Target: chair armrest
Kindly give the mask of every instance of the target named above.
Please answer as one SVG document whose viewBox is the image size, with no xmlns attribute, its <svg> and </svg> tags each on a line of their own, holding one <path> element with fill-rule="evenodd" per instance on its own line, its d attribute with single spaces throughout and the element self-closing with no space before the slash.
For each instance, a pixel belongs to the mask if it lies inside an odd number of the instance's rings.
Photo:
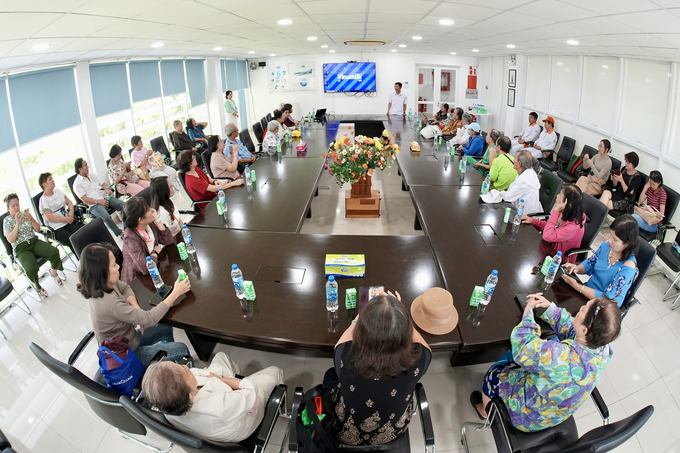
<svg viewBox="0 0 680 453">
<path fill-rule="evenodd" d="M 564 256 L 567 257 L 577 254 L 590 252 L 593 250 L 590 248 L 584 248 L 580 249 L 571 249 L 566 252 L 565 252 Z"/>
<path fill-rule="evenodd" d="M 292 404 L 290 424 L 289 423 L 288 444 L 288 453 L 297 453 L 298 449 L 298 443 L 296 427 L 296 423 L 298 416 L 303 396 L 303 387 L 296 387 L 294 393 Z"/>
<path fill-rule="evenodd" d="M 281 384 L 274 389 L 271 394 L 267 403 L 264 416 L 257 437 L 255 451 L 258 452 L 263 452 L 267 445 L 276 423 L 279 415 L 281 406 L 285 404 L 285 397 L 287 389 L 286 385 Z"/>
<path fill-rule="evenodd" d="M 609 418 L 609 410 L 604 400 L 596 386 L 591 393 L 591 397 L 597 408 L 604 422 L 604 424 L 608 424 Z"/>
<path fill-rule="evenodd" d="M 43 235 L 47 238 L 49 242 L 56 242 L 56 237 L 54 229 L 48 226 L 44 225 L 41 226 L 41 231 Z"/>
<path fill-rule="evenodd" d="M 429 405 L 424 388 L 422 383 L 418 383 L 415 388 L 417 403 L 419 406 L 421 422 L 425 444 L 425 451 L 427 452 L 431 450 L 434 453 L 435 445 L 434 433 Z"/>
<path fill-rule="evenodd" d="M 167 351 L 160 350 L 153 356 L 150 363 L 160 362 L 164 361 L 167 357 Z"/>
<path fill-rule="evenodd" d="M 94 330 L 92 330 L 85 335 L 68 359 L 67 363 L 72 366 L 89 342 L 94 336 Z"/>
</svg>

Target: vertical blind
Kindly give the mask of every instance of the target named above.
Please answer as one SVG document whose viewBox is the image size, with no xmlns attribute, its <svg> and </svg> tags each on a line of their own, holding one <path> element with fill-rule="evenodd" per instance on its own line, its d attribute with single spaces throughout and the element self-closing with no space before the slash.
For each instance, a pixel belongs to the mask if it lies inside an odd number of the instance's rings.
<svg viewBox="0 0 680 453">
<path fill-rule="evenodd" d="M 6 78 L 1 76 L 0 81 L 0 152 L 3 152 L 16 146 L 13 130 L 12 128 L 6 89 Z"/>
<path fill-rule="evenodd" d="M 111 63 L 109 64 L 94 64 L 89 66 L 90 78 L 96 116 L 98 117 L 120 111 L 130 109 L 130 102 L 126 67 L 126 63 Z"/>
<path fill-rule="evenodd" d="M 192 106 L 197 106 L 206 103 L 205 92 L 204 60 L 186 60 L 187 81 L 189 89 L 189 94 Z"/>
<path fill-rule="evenodd" d="M 226 85 L 228 90 L 237 91 L 238 89 L 238 80 L 236 60 L 225 60 L 226 76 Z"/>
<path fill-rule="evenodd" d="M 234 91 L 240 90 L 248 88 L 247 63 L 245 60 L 224 60 L 224 72 L 223 76 L 226 75 L 226 89 Z"/>
<path fill-rule="evenodd" d="M 163 91 L 163 95 L 167 96 L 186 92 L 183 61 L 174 60 L 176 61 L 161 61 L 161 74 Z"/>
<path fill-rule="evenodd" d="M 19 143 L 24 144 L 45 136 L 76 125 L 81 123 L 75 82 L 74 67 L 61 68 L 32 72 L 10 76 L 9 83 L 12 110 L 16 126 Z"/>
<path fill-rule="evenodd" d="M 248 81 L 247 62 L 244 60 L 238 60 L 237 62 L 238 90 L 248 89 Z"/>
<path fill-rule="evenodd" d="M 222 60 L 220 61 L 222 84 L 222 92 L 226 92 L 226 60 Z"/>
<path fill-rule="evenodd" d="M 136 61 L 129 63 L 131 89 L 133 102 L 137 102 L 160 97 L 161 93 L 160 81 L 158 65 L 158 61 Z"/>
</svg>

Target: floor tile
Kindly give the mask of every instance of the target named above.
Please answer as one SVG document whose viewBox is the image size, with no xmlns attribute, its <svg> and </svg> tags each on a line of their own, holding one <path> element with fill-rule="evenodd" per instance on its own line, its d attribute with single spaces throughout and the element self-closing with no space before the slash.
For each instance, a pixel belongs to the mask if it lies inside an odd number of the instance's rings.
<svg viewBox="0 0 680 453">
<path fill-rule="evenodd" d="M 21 450 L 22 453 L 51 453 L 55 452 L 64 453 L 81 453 L 78 449 L 62 437 L 45 422 L 40 421 L 38 426 Z"/>
<path fill-rule="evenodd" d="M 627 333 L 621 335 L 612 345 L 614 353 L 612 359 L 605 369 L 605 373 L 611 382 L 616 384 L 614 388 L 619 399 L 629 396 L 657 380 L 660 376 L 642 347 L 635 338 L 632 333 Z"/>
<path fill-rule="evenodd" d="M 43 419 L 46 424 L 58 434 L 82 452 L 90 452 L 96 450 L 109 427 L 109 425 L 96 415 L 89 406 L 84 395 L 79 391 L 69 387 L 54 403 Z"/>
<path fill-rule="evenodd" d="M 28 440 L 40 422 L 40 417 L 29 409 L 28 405 L 21 400 L 21 397 L 8 388 L 4 387 L 0 394 L 0 426 L 6 436 L 17 451 L 21 449 Z"/>
<path fill-rule="evenodd" d="M 109 426 L 105 434 L 102 438 L 94 453 L 148 453 L 151 451 L 146 447 L 135 443 L 130 440 L 124 438 L 118 433 L 114 427 Z M 151 432 L 148 432 L 146 436 L 140 436 L 136 435 L 130 436 L 157 448 L 164 449 L 169 445 L 170 442 Z M 174 453 L 184 452 L 183 450 L 176 446 L 170 451 Z"/>
<path fill-rule="evenodd" d="M 635 337 L 661 376 L 665 375 L 680 365 L 680 341 L 668 325 L 662 319 L 658 319 L 646 325 L 632 331 L 633 336 Z"/>
</svg>

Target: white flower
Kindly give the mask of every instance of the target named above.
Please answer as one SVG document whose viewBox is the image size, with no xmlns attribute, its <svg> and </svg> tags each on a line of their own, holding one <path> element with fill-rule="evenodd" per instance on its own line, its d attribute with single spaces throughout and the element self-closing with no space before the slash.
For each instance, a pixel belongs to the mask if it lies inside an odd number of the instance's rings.
<svg viewBox="0 0 680 453">
<path fill-rule="evenodd" d="M 342 155 L 347 155 L 347 150 L 343 150 L 342 153 Z"/>
</svg>

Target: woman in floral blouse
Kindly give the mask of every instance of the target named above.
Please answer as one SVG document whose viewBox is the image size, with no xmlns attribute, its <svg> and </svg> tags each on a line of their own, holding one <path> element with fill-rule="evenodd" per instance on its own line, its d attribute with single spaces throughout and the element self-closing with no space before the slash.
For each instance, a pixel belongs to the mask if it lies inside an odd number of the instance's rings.
<svg viewBox="0 0 680 453">
<path fill-rule="evenodd" d="M 138 175 L 131 169 L 131 164 L 122 160 L 122 148 L 118 145 L 113 145 L 110 151 L 109 155 L 111 159 L 108 166 L 108 175 L 115 185 L 119 193 L 134 196 L 145 188 L 150 187 L 150 182 L 145 180 L 140 179 Z"/>
<path fill-rule="evenodd" d="M 479 391 L 472 392 L 471 401 L 480 418 L 487 418 L 487 406 L 492 398 L 499 397 L 503 400 L 513 424 L 518 430 L 526 432 L 538 431 L 558 425 L 573 415 L 598 384 L 599 378 L 612 357 L 611 343 L 620 334 L 621 314 L 617 306 L 608 299 L 602 297 L 591 300 L 581 308 L 575 317 L 547 300 L 540 293 L 529 295 L 522 319 L 511 334 L 511 350 L 488 370 L 482 385 L 483 395 Z M 534 318 L 534 308 L 546 308 L 541 318 L 549 324 L 557 335 L 556 339 L 541 339 L 541 330 Z"/>
</svg>

